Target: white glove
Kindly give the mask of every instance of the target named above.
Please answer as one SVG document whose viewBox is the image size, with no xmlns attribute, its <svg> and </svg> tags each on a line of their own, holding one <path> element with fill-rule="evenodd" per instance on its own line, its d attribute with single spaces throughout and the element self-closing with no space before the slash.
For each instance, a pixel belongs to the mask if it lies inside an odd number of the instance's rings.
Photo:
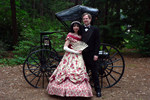
<svg viewBox="0 0 150 100">
<path fill-rule="evenodd" d="M 64 49 L 65 51 L 77 54 L 79 54 L 79 52 L 69 48 L 66 46 L 64 46 Z"/>
</svg>

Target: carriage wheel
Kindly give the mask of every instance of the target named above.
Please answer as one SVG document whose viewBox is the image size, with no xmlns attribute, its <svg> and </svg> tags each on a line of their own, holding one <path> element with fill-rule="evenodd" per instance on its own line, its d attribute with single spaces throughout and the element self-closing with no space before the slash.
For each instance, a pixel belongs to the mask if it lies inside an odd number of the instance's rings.
<svg viewBox="0 0 150 100">
<path fill-rule="evenodd" d="M 101 88 L 108 88 L 113 86 L 117 83 L 118 83 L 122 76 L 124 72 L 125 66 L 124 58 L 123 57 L 119 51 L 113 46 L 108 44 L 102 43 L 101 44 L 101 45 L 99 53 L 99 58 L 97 63 L 98 65 L 99 74 L 100 78 L 100 84 Z"/>
<path fill-rule="evenodd" d="M 56 68 L 60 60 L 58 57 L 58 55 L 54 52 L 47 49 L 39 49 L 41 50 L 37 50 L 29 54 L 27 58 L 24 63 L 23 68 L 23 74 L 25 78 L 26 81 L 32 86 L 36 88 L 43 87 L 43 88 L 46 87 L 49 81 L 49 77 L 51 76 L 53 72 Z"/>
</svg>

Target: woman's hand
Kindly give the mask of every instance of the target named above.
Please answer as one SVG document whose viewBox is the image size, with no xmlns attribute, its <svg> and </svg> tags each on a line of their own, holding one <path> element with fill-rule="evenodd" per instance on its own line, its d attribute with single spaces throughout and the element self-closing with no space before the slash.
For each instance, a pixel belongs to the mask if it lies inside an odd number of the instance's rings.
<svg viewBox="0 0 150 100">
<path fill-rule="evenodd" d="M 82 50 L 78 50 L 78 53 L 81 54 L 82 52 Z"/>
</svg>

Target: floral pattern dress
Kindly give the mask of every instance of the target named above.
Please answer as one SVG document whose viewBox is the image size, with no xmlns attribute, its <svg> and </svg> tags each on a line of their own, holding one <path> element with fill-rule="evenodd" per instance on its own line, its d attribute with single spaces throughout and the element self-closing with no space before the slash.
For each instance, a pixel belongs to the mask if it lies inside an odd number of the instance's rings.
<svg viewBox="0 0 150 100">
<path fill-rule="evenodd" d="M 47 88 L 48 94 L 52 95 L 65 96 L 70 96 L 77 97 L 75 96 L 84 97 L 89 97 L 93 96 L 91 87 L 89 83 L 89 79 L 83 59 L 82 54 L 78 54 L 72 53 L 66 51 L 61 61 L 56 69 L 49 79 L 50 80 L 48 85 Z M 70 41 L 69 48 L 73 49 L 71 47 L 75 42 L 80 41 L 81 37 L 77 36 L 72 33 L 69 33 L 65 39 Z"/>
</svg>

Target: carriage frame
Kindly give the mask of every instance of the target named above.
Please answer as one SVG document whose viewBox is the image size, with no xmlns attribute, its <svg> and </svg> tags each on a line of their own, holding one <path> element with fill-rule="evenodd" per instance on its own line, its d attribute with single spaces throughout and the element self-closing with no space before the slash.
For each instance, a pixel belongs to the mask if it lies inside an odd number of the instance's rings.
<svg viewBox="0 0 150 100">
<path fill-rule="evenodd" d="M 60 33 L 61 32 L 41 32 L 40 35 L 40 46 L 37 46 L 31 49 L 23 65 L 23 75 L 26 81 L 32 86 L 36 88 L 41 88 L 39 87 L 46 88 L 49 81 L 49 78 L 57 67 L 60 61 L 61 61 L 62 55 L 59 54 L 53 47 L 51 41 L 48 36 L 48 35 Z M 100 84 L 101 88 L 109 88 L 113 86 L 119 82 L 122 77 L 124 73 L 125 67 L 125 62 L 123 57 L 119 50 L 114 46 L 110 44 L 105 43 L 101 43 L 100 49 L 99 52 L 99 57 L 97 62 L 98 72 L 100 80 Z M 72 14 L 72 12 L 70 14 L 70 12 L 65 15 L 61 15 L 65 12 L 72 11 L 74 11 L 75 14 L 77 11 L 81 12 L 77 14 L 83 14 L 81 13 L 87 12 L 91 13 L 93 16 L 94 18 L 98 13 L 98 9 L 88 7 L 79 5 L 76 6 L 58 13 L 56 13 L 56 17 L 66 28 L 68 31 L 68 27 L 66 23 L 64 22 L 67 20 L 73 21 L 76 15 L 75 16 L 71 18 L 68 15 Z M 88 75 L 89 73 L 90 81 L 91 85 L 93 86 L 92 78 L 91 76 L 91 72 L 89 69 Z M 79 17 L 78 19 L 80 20 L 81 18 Z M 63 19 L 64 17 L 64 21 Z"/>
</svg>

